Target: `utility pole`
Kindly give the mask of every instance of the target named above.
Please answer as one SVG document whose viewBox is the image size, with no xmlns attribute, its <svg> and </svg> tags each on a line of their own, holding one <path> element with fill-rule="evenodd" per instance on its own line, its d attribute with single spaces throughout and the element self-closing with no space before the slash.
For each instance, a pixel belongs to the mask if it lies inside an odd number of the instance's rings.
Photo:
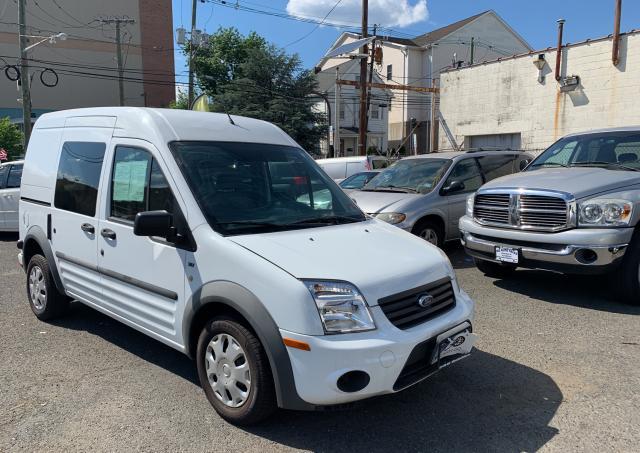
<svg viewBox="0 0 640 453">
<path fill-rule="evenodd" d="M 26 0 L 19 0 L 18 6 L 19 8 L 19 41 L 21 62 L 20 65 L 20 80 L 22 95 L 23 124 L 24 138 L 24 150 L 26 150 L 31 133 L 31 102 L 30 89 L 29 70 L 26 47 L 27 47 L 26 12 Z"/>
<path fill-rule="evenodd" d="M 365 125 L 366 125 L 365 132 L 368 128 L 369 116 L 372 92 L 372 80 L 374 65 L 375 39 L 371 42 L 371 51 L 369 67 L 368 78 L 367 96 L 366 105 L 366 118 Z M 377 30 L 377 26 L 378 25 L 374 24 L 373 29 L 373 37 L 375 38 Z"/>
<path fill-rule="evenodd" d="M 339 75 L 339 66 L 337 64 L 336 69 L 335 100 L 334 98 L 335 104 L 334 113 L 335 117 L 334 126 L 334 153 L 333 157 L 340 157 L 341 150 L 340 137 L 340 120 L 341 100 L 340 102 L 341 87 L 339 83 L 337 83 L 340 78 Z"/>
<path fill-rule="evenodd" d="M 474 37 L 471 38 L 470 49 L 470 65 L 473 65 L 474 63 L 474 54 L 475 46 Z"/>
<path fill-rule="evenodd" d="M 191 37 L 192 38 L 189 47 L 189 66 L 188 89 L 188 108 L 190 109 L 192 104 L 194 100 L 194 67 L 193 63 L 194 51 L 194 31 L 196 28 L 197 6 L 197 0 L 193 0 L 192 5 Z"/>
<path fill-rule="evenodd" d="M 118 73 L 119 95 L 119 106 L 125 106 L 124 85 L 124 79 L 123 81 L 124 73 L 122 53 L 121 24 L 131 24 L 135 23 L 135 20 L 122 18 L 113 18 L 111 19 L 101 19 L 100 22 L 104 24 L 115 24 L 116 30 L 116 45 L 117 61 Z"/>
<path fill-rule="evenodd" d="M 367 129 L 367 113 L 366 109 L 367 86 L 366 82 L 367 76 L 367 58 L 362 57 L 360 61 L 360 100 L 359 123 L 359 132 L 358 155 L 366 155 Z M 363 39 L 368 37 L 368 0 L 362 0 L 362 37 Z M 366 45 L 362 47 L 361 53 L 368 56 L 368 46 Z"/>
<path fill-rule="evenodd" d="M 432 87 L 434 90 L 430 95 L 431 99 L 430 130 L 430 143 L 429 152 L 431 153 L 436 151 L 437 142 L 436 141 L 436 111 L 436 104 L 437 100 L 436 95 L 437 94 L 435 90 L 437 88 L 436 81 L 432 78 Z"/>
</svg>

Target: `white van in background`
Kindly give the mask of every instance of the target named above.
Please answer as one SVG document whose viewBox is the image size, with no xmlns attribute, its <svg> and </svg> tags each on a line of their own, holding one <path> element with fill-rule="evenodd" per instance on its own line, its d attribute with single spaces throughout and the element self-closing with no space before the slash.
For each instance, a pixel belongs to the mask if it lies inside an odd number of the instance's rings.
<svg viewBox="0 0 640 453">
<path fill-rule="evenodd" d="M 14 161 L 6 163 L 0 165 L 0 232 L 18 232 L 18 207 L 20 195 L 20 188 L 23 166 L 23 161 Z"/>
<path fill-rule="evenodd" d="M 471 352 L 476 337 L 473 332 L 474 302 L 458 286 L 451 264 L 443 252 L 419 238 L 379 220 L 367 217 L 295 141 L 275 125 L 253 119 L 184 110 L 115 107 L 71 110 L 44 114 L 37 120 L 27 149 L 20 199 L 19 261 L 26 271 L 28 301 L 34 314 L 43 321 L 61 315 L 73 298 L 194 358 L 204 395 L 223 418 L 242 425 L 257 422 L 279 407 L 306 411 L 406 389 Z M 386 264 L 394 256 L 392 273 Z M 344 256 L 358 258 L 358 266 Z"/>
<path fill-rule="evenodd" d="M 354 174 L 371 170 L 382 170 L 390 165 L 389 159 L 383 156 L 352 156 L 345 157 L 322 159 L 316 160 L 316 163 L 335 181 L 339 182 Z"/>
</svg>

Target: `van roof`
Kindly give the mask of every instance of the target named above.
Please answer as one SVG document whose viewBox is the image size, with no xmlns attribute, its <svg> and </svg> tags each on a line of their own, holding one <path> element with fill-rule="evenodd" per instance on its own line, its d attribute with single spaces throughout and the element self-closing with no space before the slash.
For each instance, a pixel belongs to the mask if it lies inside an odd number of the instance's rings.
<svg viewBox="0 0 640 453">
<path fill-rule="evenodd" d="M 97 107 L 57 111 L 41 115 L 35 123 L 35 129 L 82 127 L 114 128 L 113 135 L 118 137 L 141 138 L 152 142 L 157 141 L 164 143 L 179 140 L 244 142 L 278 144 L 292 146 L 298 146 L 293 139 L 278 127 L 268 122 L 250 118 L 232 115 L 234 125 L 226 114 L 184 110 L 134 107 Z"/>
</svg>

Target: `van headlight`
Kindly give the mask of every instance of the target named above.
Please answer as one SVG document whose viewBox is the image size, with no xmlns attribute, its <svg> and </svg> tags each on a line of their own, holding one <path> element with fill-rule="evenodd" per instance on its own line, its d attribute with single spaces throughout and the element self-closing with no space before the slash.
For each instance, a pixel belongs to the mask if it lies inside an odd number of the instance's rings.
<svg viewBox="0 0 640 453">
<path fill-rule="evenodd" d="M 473 217 L 474 206 L 475 198 L 475 194 L 472 194 L 467 197 L 466 202 L 466 215 L 471 218 Z"/>
<path fill-rule="evenodd" d="M 579 226 L 628 226 L 632 217 L 633 203 L 627 200 L 599 198 L 595 198 L 578 204 L 578 215 Z"/>
<path fill-rule="evenodd" d="M 322 281 L 313 281 L 305 280 L 304 282 L 311 294 L 316 304 L 325 332 L 329 334 L 357 332 L 372 330 L 376 328 L 364 298 L 355 286 L 346 282 Z"/>
<path fill-rule="evenodd" d="M 397 224 L 402 223 L 406 219 L 406 215 L 402 213 L 388 212 L 384 212 L 375 215 L 376 218 L 390 224 Z"/>
</svg>

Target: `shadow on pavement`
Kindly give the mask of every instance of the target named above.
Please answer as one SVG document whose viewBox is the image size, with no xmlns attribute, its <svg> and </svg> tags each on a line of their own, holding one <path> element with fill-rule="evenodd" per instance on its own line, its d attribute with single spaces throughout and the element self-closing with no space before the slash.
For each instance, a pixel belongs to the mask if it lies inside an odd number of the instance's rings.
<svg viewBox="0 0 640 453">
<path fill-rule="evenodd" d="M 550 303 L 568 305 L 583 308 L 623 314 L 640 315 L 640 306 L 629 305 L 617 301 L 612 293 L 611 284 L 605 276 L 565 275 L 551 272 L 532 270 L 518 270 L 510 279 L 494 280 L 494 285 L 505 290 Z"/>
<path fill-rule="evenodd" d="M 471 268 L 475 268 L 475 265 L 473 261 L 473 258 L 466 254 L 463 248 L 459 242 L 452 242 L 444 245 L 443 249 L 448 256 L 451 262 L 454 269 L 459 270 Z"/>
<path fill-rule="evenodd" d="M 401 393 L 381 397 L 359 403 L 352 408 L 340 411 L 310 412 L 280 411 L 260 426 L 243 429 L 249 432 L 286 446 L 317 451 L 537 451 L 559 432 L 549 425 L 563 398 L 560 389 L 550 377 L 534 369 L 476 349 L 471 357 L 443 370 L 420 384 Z M 67 316 L 53 323 L 60 327 L 89 332 L 147 361 L 199 386 L 194 363 L 184 355 L 80 303 L 73 303 Z"/>
<path fill-rule="evenodd" d="M 537 451 L 559 432 L 548 425 L 564 397 L 559 388 L 550 377 L 536 370 L 476 349 L 471 357 L 442 371 L 424 382 L 403 392 L 363 402 L 352 409 L 338 412 L 292 412 L 282 411 L 265 424 L 246 430 L 275 442 L 291 447 L 316 451 L 383 451 L 394 452 L 419 451 Z"/>
<path fill-rule="evenodd" d="M 86 332 L 98 336 L 146 361 L 165 369 L 199 386 L 199 382 L 194 363 L 185 355 L 93 309 L 78 302 L 74 302 L 64 317 L 50 322 L 53 324 L 64 328 Z"/>
<path fill-rule="evenodd" d="M 0 242 L 17 242 L 18 240 L 18 233 L 0 232 Z"/>
</svg>

